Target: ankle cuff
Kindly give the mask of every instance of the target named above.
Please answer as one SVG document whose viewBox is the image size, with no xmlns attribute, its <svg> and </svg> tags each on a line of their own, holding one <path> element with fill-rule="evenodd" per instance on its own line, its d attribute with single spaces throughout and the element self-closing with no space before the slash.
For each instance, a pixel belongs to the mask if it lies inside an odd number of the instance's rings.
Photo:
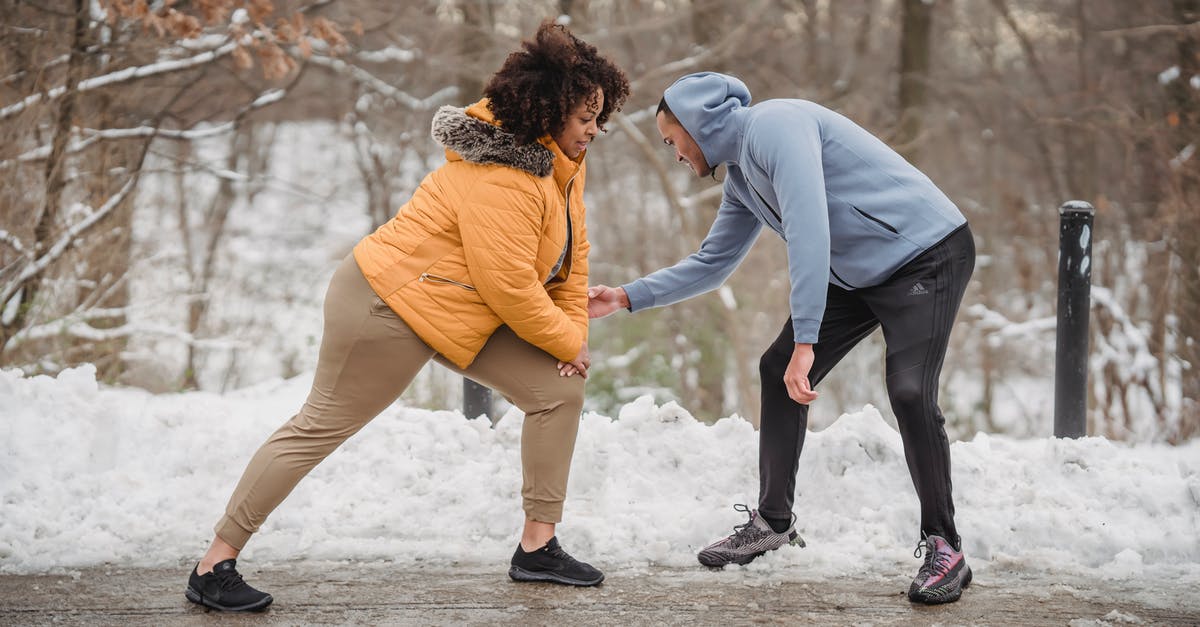
<svg viewBox="0 0 1200 627">
<path fill-rule="evenodd" d="M 243 549 L 253 532 L 245 529 L 227 515 L 224 515 L 214 527 L 214 531 L 218 537 L 239 551 Z"/>
</svg>

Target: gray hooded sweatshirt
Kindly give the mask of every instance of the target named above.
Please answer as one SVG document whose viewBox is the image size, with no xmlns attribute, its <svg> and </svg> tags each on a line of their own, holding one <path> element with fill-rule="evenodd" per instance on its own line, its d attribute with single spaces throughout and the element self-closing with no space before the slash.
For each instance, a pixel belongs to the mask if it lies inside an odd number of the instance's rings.
<svg viewBox="0 0 1200 627">
<path fill-rule="evenodd" d="M 720 287 L 747 254 L 764 224 L 786 241 L 790 281 L 790 305 L 795 343 L 816 343 L 825 308 L 828 283 L 850 290 L 876 286 L 886 281 L 896 270 L 948 236 L 967 221 L 958 209 L 930 180 L 887 145 L 845 117 L 810 101 L 791 99 L 768 100 L 750 107 L 750 90 L 736 77 L 708 72 L 683 76 L 663 94 L 668 106 L 700 148 L 709 166 L 726 165 L 727 171 L 719 213 L 698 251 L 680 262 L 624 285 L 633 311 L 675 303 Z"/>
</svg>

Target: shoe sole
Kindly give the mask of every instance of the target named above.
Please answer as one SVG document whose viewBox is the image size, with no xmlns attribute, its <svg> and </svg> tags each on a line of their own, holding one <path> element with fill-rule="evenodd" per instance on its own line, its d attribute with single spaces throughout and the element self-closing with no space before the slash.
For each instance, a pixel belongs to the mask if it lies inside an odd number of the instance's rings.
<svg viewBox="0 0 1200 627">
<path fill-rule="evenodd" d="M 242 606 L 227 606 L 217 603 L 211 599 L 205 598 L 190 586 L 185 590 L 185 597 L 191 602 L 205 607 L 228 612 L 257 612 L 264 611 L 273 602 L 273 598 L 269 594 L 263 599 L 255 603 Z"/>
<path fill-rule="evenodd" d="M 962 584 L 954 594 L 939 598 L 935 597 L 923 598 L 913 598 L 913 595 L 909 595 L 910 602 L 921 603 L 927 605 L 935 605 L 956 602 L 961 598 L 962 593 L 970 584 L 973 578 L 973 574 L 968 566 L 967 571 Z"/>
<path fill-rule="evenodd" d="M 549 572 L 538 572 L 526 570 L 517 566 L 512 566 L 509 571 L 509 575 L 512 580 L 522 582 L 545 582 L 584 587 L 599 585 L 604 579 L 603 573 L 597 578 L 593 580 L 584 580 L 568 577 L 557 573 Z"/>
<path fill-rule="evenodd" d="M 731 558 L 717 553 L 701 551 L 698 555 L 698 559 L 701 564 L 707 567 L 714 568 L 722 568 L 727 565 L 731 564 L 744 565 L 749 563 L 758 557 L 766 553 L 766 551 L 759 552 L 754 554 L 746 555 L 736 558 Z"/>
</svg>

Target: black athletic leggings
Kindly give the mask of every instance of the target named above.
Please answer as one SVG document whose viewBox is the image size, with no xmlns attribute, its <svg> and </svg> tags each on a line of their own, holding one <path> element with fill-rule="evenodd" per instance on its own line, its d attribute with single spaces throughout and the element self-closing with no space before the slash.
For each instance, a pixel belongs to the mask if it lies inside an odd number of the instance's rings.
<svg viewBox="0 0 1200 627">
<path fill-rule="evenodd" d="M 970 229 L 966 224 L 904 266 L 880 286 L 849 291 L 830 285 L 809 379 L 814 388 L 857 343 L 881 325 L 886 345 L 886 387 L 903 442 L 907 464 L 921 504 L 921 532 L 940 536 L 959 546 L 952 499 L 949 445 L 938 403 L 938 382 L 955 316 L 975 264 L 975 248 Z M 798 461 L 805 438 L 808 408 L 790 399 L 783 378 L 795 345 L 790 318 L 777 338 L 761 357 L 760 495 L 759 510 L 765 518 L 790 519 L 792 510 Z"/>
</svg>

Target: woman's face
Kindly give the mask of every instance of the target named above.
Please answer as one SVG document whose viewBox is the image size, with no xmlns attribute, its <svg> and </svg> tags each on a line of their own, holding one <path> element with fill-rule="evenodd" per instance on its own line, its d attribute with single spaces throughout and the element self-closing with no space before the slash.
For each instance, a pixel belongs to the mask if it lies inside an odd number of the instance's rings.
<svg viewBox="0 0 1200 627">
<path fill-rule="evenodd" d="M 593 97 L 582 99 L 568 114 L 562 130 L 553 139 L 565 155 L 572 159 L 577 159 L 599 132 L 597 117 L 601 111 L 604 103 L 604 96 L 602 90 L 598 88 Z"/>
</svg>

